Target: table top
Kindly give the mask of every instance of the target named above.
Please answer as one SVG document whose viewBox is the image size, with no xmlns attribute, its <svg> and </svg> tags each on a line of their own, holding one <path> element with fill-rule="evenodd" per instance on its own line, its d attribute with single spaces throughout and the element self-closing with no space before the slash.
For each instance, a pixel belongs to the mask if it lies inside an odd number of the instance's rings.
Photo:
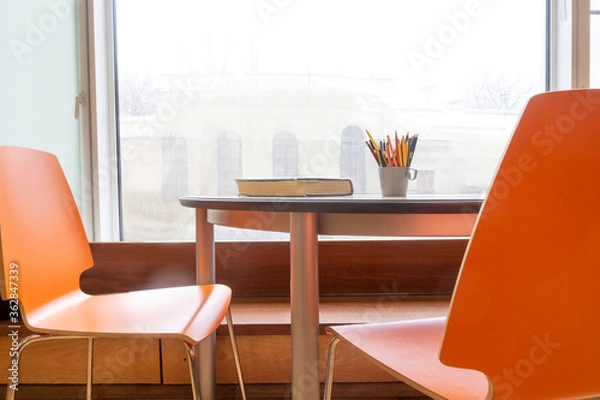
<svg viewBox="0 0 600 400">
<path fill-rule="evenodd" d="M 478 214 L 483 201 L 482 197 L 441 196 L 414 196 L 400 197 L 360 196 L 354 195 L 352 196 L 318 197 L 255 197 L 233 196 L 185 196 L 180 198 L 180 203 L 186 207 L 216 210 L 259 211 L 282 212 L 300 212 L 368 214 Z"/>
</svg>

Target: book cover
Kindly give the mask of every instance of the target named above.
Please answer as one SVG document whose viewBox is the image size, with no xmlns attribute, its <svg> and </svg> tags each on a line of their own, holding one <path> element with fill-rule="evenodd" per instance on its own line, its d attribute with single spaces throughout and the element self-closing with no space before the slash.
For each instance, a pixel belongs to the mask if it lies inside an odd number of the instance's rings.
<svg viewBox="0 0 600 400">
<path fill-rule="evenodd" d="M 334 196 L 349 195 L 353 194 L 353 187 L 350 179 L 340 178 L 268 178 L 264 179 L 236 179 L 238 190 L 240 196 Z"/>
</svg>

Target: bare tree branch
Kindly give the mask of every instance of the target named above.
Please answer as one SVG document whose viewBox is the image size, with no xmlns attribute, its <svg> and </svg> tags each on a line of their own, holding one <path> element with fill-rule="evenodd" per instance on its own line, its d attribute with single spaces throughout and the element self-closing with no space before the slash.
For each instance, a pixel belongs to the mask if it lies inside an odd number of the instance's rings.
<svg viewBox="0 0 600 400">
<path fill-rule="evenodd" d="M 151 115 L 156 112 L 158 101 L 154 81 L 151 77 L 125 74 L 119 76 L 119 111 L 121 116 L 134 116 Z"/>
<path fill-rule="evenodd" d="M 520 79 L 503 74 L 501 75 L 488 75 L 472 76 L 466 87 L 463 102 L 466 107 L 473 109 L 495 110 L 502 111 L 517 111 L 521 109 L 525 101 L 534 93 L 534 86 L 528 79 Z"/>
</svg>

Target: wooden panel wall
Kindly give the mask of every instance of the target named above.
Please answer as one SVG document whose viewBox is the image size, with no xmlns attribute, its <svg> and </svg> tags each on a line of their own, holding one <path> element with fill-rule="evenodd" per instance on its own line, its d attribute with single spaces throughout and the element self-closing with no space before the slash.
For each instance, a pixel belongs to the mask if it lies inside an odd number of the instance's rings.
<svg viewBox="0 0 600 400">
<path fill-rule="evenodd" d="M 319 268 L 320 292 L 322 296 L 379 296 L 383 294 L 449 294 L 452 290 L 467 243 L 462 239 L 447 239 L 367 241 L 324 241 L 319 243 Z M 195 282 L 195 243 L 120 243 L 91 243 L 95 266 L 83 273 L 80 280 L 83 290 L 91 294 L 96 294 L 191 284 Z M 133 383 L 163 383 L 174 384 L 188 382 L 185 355 L 180 345 L 167 340 L 132 343 L 128 340 L 101 339 L 96 342 L 95 382 L 102 384 Z M 247 299 L 289 295 L 289 244 L 285 242 L 257 242 L 229 243 L 216 243 L 216 268 L 217 280 L 230 286 L 236 296 Z M 21 370 L 21 383 L 83 383 L 85 378 L 85 342 L 80 341 L 33 344 L 25 353 Z M 249 383 L 267 383 L 290 382 L 289 335 L 275 326 L 271 331 L 262 329 L 260 334 L 249 330 L 238 338 Z M 360 356 L 340 349 L 336 375 L 339 381 L 389 381 L 389 375 L 373 367 Z M 218 383 L 235 382 L 227 335 L 218 335 Z M 328 337 L 321 336 L 321 362 L 324 363 Z M 4 351 L 5 356 L 0 358 L 0 367 L 9 365 L 8 351 Z M 8 349 L 10 345 L 6 336 L 0 339 L 0 349 Z M 252 363 L 260 357 L 261 363 Z"/>
<path fill-rule="evenodd" d="M 324 241 L 319 243 L 319 271 L 320 291 L 322 295 L 379 294 L 384 293 L 451 293 L 467 243 L 466 239 L 434 239 L 428 240 L 353 241 Z M 81 284 L 84 291 L 93 294 L 116 292 L 155 287 L 191 284 L 195 283 L 195 243 L 91 243 L 96 265 L 82 274 Z M 289 295 L 289 244 L 285 242 L 248 242 L 238 243 L 218 242 L 216 246 L 216 275 L 219 282 L 229 285 L 236 296 L 258 296 Z"/>
<path fill-rule="evenodd" d="M 161 358 L 159 340 L 131 339 L 96 339 L 94 349 L 94 383 L 107 385 L 125 383 L 161 384 Z M 45 341 L 31 344 L 24 350 L 18 373 L 19 383 L 24 384 L 40 383 L 59 384 L 84 384 L 86 380 L 86 365 L 87 341 L 78 339 L 68 340 Z M 9 355 L 10 338 L 5 334 L 0 337 L 0 369 L 7 372 L 11 362 Z M 21 340 L 29 334 L 23 327 L 20 332 Z M 0 332 L 5 333 L 6 329 L 2 328 Z"/>
</svg>

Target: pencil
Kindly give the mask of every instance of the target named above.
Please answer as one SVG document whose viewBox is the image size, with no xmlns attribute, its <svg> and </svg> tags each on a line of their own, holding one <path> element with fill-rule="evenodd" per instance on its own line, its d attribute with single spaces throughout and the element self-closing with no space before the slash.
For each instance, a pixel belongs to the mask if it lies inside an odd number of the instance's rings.
<svg viewBox="0 0 600 400">
<path fill-rule="evenodd" d="M 371 153 L 375 159 L 375 160 L 380 166 L 380 161 L 377 153 L 372 143 L 368 140 L 367 139 L 366 143 Z"/>
<path fill-rule="evenodd" d="M 395 137 L 396 155 L 396 162 L 397 166 L 401 166 L 400 146 L 400 142 L 398 138 L 397 129 L 395 132 Z"/>
<path fill-rule="evenodd" d="M 394 149 L 389 135 L 386 136 L 387 140 L 387 144 L 386 148 L 388 149 L 388 157 L 390 161 L 390 166 L 396 166 L 396 157 Z"/>
<path fill-rule="evenodd" d="M 409 151 L 408 158 L 408 165 L 406 166 L 410 167 L 412 160 L 414 156 L 414 153 L 418 139 L 418 134 L 414 134 L 416 135 L 413 135 L 410 141 Z"/>
<path fill-rule="evenodd" d="M 384 139 L 376 141 L 368 130 L 364 129 L 369 139 L 364 141 L 379 167 L 410 167 L 412 163 L 413 158 L 418 139 L 418 134 L 411 135 L 407 131 L 405 135 L 399 135 L 396 129 L 393 138 L 389 135 L 385 135 Z"/>
<path fill-rule="evenodd" d="M 379 149 L 375 141 L 372 136 L 366 128 L 365 130 L 368 136 L 370 141 L 372 144 L 374 149 L 375 149 L 378 153 Z"/>
</svg>

